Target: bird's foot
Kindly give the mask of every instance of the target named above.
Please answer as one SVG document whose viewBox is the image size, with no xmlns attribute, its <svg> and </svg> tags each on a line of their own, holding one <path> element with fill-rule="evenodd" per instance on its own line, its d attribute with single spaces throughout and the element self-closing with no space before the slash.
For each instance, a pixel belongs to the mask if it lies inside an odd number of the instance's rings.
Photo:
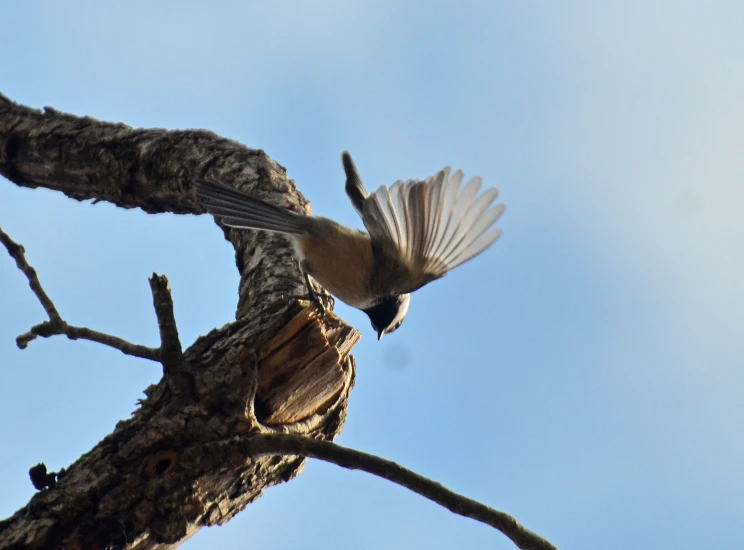
<svg viewBox="0 0 744 550">
<path fill-rule="evenodd" d="M 308 295 L 301 298 L 307 298 L 314 303 L 317 307 L 321 316 L 325 316 L 325 315 L 329 309 L 333 309 L 335 302 L 333 297 L 329 295 L 316 292 L 307 273 L 305 275 L 306 287 L 308 291 Z"/>
</svg>

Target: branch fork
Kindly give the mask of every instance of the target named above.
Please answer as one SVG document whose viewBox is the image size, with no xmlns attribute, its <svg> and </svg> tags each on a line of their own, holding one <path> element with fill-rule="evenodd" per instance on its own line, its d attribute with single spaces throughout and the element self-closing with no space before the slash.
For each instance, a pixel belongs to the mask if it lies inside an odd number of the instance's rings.
<svg viewBox="0 0 744 550">
<path fill-rule="evenodd" d="M 62 318 L 55 305 L 41 285 L 36 271 L 26 260 L 24 247 L 14 241 L 0 228 L 0 241 L 5 247 L 19 269 L 28 279 L 29 285 L 46 312 L 49 320 L 36 324 L 27 332 L 16 337 L 16 344 L 21 349 L 27 348 L 28 344 L 38 337 L 48 338 L 55 335 L 64 335 L 73 340 L 82 339 L 100 343 L 118 350 L 127 355 L 160 362 L 167 374 L 175 374 L 183 360 L 183 353 L 176 326 L 173 310 L 173 304 L 167 278 L 154 273 L 149 280 L 153 296 L 153 301 L 160 331 L 161 347 L 155 348 L 132 343 L 119 337 L 103 333 L 89 328 L 70 325 Z"/>
</svg>

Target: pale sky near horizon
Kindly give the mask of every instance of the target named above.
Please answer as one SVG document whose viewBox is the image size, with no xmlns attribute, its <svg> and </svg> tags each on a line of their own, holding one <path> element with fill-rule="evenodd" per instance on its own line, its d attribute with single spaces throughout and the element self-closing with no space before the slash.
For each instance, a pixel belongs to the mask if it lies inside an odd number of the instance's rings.
<svg viewBox="0 0 744 550">
<path fill-rule="evenodd" d="M 744 444 L 741 435 L 744 418 L 744 222 L 740 213 L 744 172 L 744 5 L 733 1 L 523 2 L 296 1 L 280 3 L 226 2 L 95 3 L 90 1 L 13 3 L 3 7 L 4 28 L 0 38 L 0 92 L 21 103 L 142 127 L 204 128 L 265 151 L 286 168 L 317 213 L 359 227 L 359 220 L 344 195 L 339 152 L 350 149 L 368 187 L 431 174 L 449 164 L 500 188 L 506 206 L 501 240 L 483 255 L 415 294 L 408 318 L 399 331 L 378 343 L 364 315 L 340 304 L 336 311 L 364 334 L 354 353 L 359 364 L 347 424 L 337 442 L 397 461 L 456 490 L 510 514 L 561 548 L 634 550 L 744 548 Z M 76 202 L 50 191 L 21 189 L 0 178 L 0 226 L 24 248 L 65 320 L 153 346 L 158 338 L 147 278 L 154 271 L 169 276 L 183 345 L 233 319 L 238 290 L 233 251 L 209 217 L 159 215 Z M 42 460 L 53 470 L 68 466 L 130 414 L 143 389 L 159 378 L 158 366 L 94 344 L 59 338 L 35 341 L 21 352 L 14 339 L 45 315 L 11 259 L 0 249 L 0 406 L 3 467 L 0 471 L 0 519 L 9 516 L 33 495 L 27 468 Z M 503 535 L 372 476 L 312 461 L 297 479 L 269 490 L 226 526 L 200 531 L 183 549 L 384 549 L 514 548 Z"/>
</svg>

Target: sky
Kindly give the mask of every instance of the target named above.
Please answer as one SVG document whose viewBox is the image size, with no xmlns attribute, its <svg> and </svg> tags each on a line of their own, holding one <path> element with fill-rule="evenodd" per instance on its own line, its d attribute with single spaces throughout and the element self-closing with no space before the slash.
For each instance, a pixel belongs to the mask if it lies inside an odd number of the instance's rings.
<svg viewBox="0 0 744 550">
<path fill-rule="evenodd" d="M 744 437 L 744 284 L 744 184 L 744 64 L 743 3 L 730 1 L 535 2 L 477 1 L 291 1 L 280 2 L 15 2 L 2 8 L 6 24 L 0 37 L 0 91 L 15 101 L 139 127 L 204 128 L 264 151 L 285 167 L 317 213 L 357 227 L 360 222 L 344 194 L 339 152 L 349 149 L 368 187 L 431 175 L 448 164 L 501 189 L 503 238 L 487 252 L 418 292 L 402 329 L 378 342 L 364 314 L 340 304 L 335 311 L 364 335 L 355 349 L 357 376 L 346 425 L 337 442 L 393 460 L 507 513 L 563 549 L 695 549 L 744 547 Z M 235 318 L 238 276 L 231 248 L 209 216 L 152 215 L 74 201 L 49 191 L 21 189 L 0 178 L 0 226 L 24 248 L 65 320 L 155 347 L 159 337 L 147 280 L 152 271 L 169 276 L 183 345 Z M 0 517 L 10 516 L 34 494 L 26 471 L 40 460 L 55 470 L 69 465 L 128 417 L 145 387 L 159 379 L 159 366 L 86 341 L 37 340 L 21 352 L 14 338 L 46 317 L 11 258 L 0 255 L 0 437 L 3 448 Z M 181 548 L 426 549 L 514 547 L 501 533 L 456 515 L 380 478 L 311 460 L 299 478 L 271 489 L 226 526 L 203 529 Z"/>
</svg>

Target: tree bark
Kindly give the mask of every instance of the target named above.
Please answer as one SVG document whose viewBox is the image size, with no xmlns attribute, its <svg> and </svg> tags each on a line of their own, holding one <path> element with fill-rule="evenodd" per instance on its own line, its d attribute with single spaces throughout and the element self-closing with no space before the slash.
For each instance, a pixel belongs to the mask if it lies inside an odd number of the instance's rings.
<svg viewBox="0 0 744 550">
<path fill-rule="evenodd" d="M 321 317 L 314 306 L 300 299 L 307 294 L 302 275 L 286 238 L 263 233 L 223 228 L 226 239 L 234 245 L 240 282 L 236 320 L 201 337 L 182 353 L 174 322 L 168 316 L 167 280 L 155 276 L 151 279 L 162 344 L 155 352 L 165 371 L 161 381 L 146 390 L 146 397 L 130 419 L 119 422 L 112 433 L 71 465 L 53 488 L 40 491 L 18 512 L 0 523 L 0 549 L 163 549 L 176 547 L 203 526 L 225 523 L 269 487 L 298 475 L 305 459 L 289 456 L 248 456 L 243 439 L 230 437 L 237 434 L 291 433 L 332 441 L 343 427 L 356 366 L 349 352 L 360 335 L 331 313 Z M 140 208 L 149 213 L 202 214 L 191 184 L 195 178 L 211 177 L 226 181 L 257 197 L 307 213 L 311 208 L 281 167 L 264 153 L 202 130 L 175 131 L 138 129 L 65 114 L 47 107 L 42 112 L 19 105 L 0 95 L 0 174 L 21 187 L 54 189 L 78 200 L 107 201 L 124 208 Z M 45 327 L 57 335 L 74 328 L 50 318 Z"/>
</svg>

